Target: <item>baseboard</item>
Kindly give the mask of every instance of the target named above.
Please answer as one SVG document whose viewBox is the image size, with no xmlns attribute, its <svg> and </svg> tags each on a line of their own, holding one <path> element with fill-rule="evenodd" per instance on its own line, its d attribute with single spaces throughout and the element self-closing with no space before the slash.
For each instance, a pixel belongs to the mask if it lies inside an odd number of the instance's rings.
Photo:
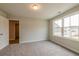
<svg viewBox="0 0 79 59">
<path fill-rule="evenodd" d="M 69 50 L 78 54 L 79 54 L 79 50 L 77 50 L 63 43 L 58 42 L 51 40 L 53 42 Z"/>
<path fill-rule="evenodd" d="M 21 41 L 20 44 L 25 43 L 37 42 L 42 41 L 46 41 L 44 40 L 37 40 L 33 41 Z"/>
<path fill-rule="evenodd" d="M 9 44 L 2 46 L 0 49 L 1 50 L 9 45 Z"/>
</svg>

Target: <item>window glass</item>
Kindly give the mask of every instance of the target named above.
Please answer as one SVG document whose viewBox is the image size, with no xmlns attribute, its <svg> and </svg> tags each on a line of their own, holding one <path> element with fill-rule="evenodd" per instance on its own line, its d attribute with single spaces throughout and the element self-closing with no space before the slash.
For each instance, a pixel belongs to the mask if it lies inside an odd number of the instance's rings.
<svg viewBox="0 0 79 59">
<path fill-rule="evenodd" d="M 79 40 L 79 14 L 75 14 L 77 15 L 74 15 L 60 19 L 53 21 L 53 35 L 58 36 L 65 37 L 77 40 Z"/>
<path fill-rule="evenodd" d="M 53 22 L 53 26 L 54 30 L 53 28 L 53 34 L 57 36 L 62 36 L 62 19 L 60 19 Z"/>
<path fill-rule="evenodd" d="M 64 21 L 63 26 L 64 24 L 63 31 L 63 36 L 66 37 L 70 37 L 70 17 L 66 17 L 68 18 L 64 18 Z"/>
<path fill-rule="evenodd" d="M 78 32 L 79 28 L 79 14 L 76 15 L 72 16 L 71 17 L 71 38 L 73 38 L 78 39 L 79 35 L 79 30 Z"/>
</svg>

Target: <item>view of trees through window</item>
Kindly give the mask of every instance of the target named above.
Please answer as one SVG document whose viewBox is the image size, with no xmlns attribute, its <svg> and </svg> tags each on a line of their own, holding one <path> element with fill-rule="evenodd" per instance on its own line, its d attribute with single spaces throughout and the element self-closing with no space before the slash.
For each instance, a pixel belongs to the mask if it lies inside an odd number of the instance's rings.
<svg viewBox="0 0 79 59">
<path fill-rule="evenodd" d="M 53 35 L 57 36 L 61 36 L 69 38 L 77 39 L 78 41 L 79 37 L 79 14 L 75 14 L 77 15 L 73 15 L 62 19 L 54 20 L 53 23 Z"/>
</svg>

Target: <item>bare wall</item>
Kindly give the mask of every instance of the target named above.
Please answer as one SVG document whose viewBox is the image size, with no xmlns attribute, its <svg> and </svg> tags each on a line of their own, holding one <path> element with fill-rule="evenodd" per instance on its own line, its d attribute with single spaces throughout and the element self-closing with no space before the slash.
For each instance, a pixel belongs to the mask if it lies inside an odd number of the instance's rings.
<svg viewBox="0 0 79 59">
<path fill-rule="evenodd" d="M 34 42 L 43 40 L 47 40 L 48 38 L 48 34 L 47 36 L 48 32 L 48 21 L 44 20 L 30 19 L 23 19 L 25 20 L 20 20 L 20 43 L 29 42 Z"/>
<path fill-rule="evenodd" d="M 8 19 L 2 16 L 0 16 L 0 49 L 1 49 L 7 46 L 8 44 L 9 46 L 9 23 Z"/>
</svg>

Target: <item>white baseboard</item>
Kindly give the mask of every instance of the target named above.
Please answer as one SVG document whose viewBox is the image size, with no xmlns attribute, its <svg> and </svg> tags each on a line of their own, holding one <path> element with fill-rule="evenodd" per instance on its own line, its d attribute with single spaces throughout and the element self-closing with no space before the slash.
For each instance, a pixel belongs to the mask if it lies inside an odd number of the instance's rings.
<svg viewBox="0 0 79 59">
<path fill-rule="evenodd" d="M 69 49 L 79 54 L 79 50 L 78 50 L 67 45 L 63 43 L 55 41 L 56 40 L 50 40 L 56 43 Z"/>
<path fill-rule="evenodd" d="M 10 44 L 7 44 L 1 47 L 0 46 L 0 50 L 1 50 L 9 45 Z"/>
<path fill-rule="evenodd" d="M 23 41 L 19 42 L 22 44 L 23 43 L 29 43 L 34 42 L 43 41 L 45 40 L 35 40 L 33 41 Z"/>
</svg>

